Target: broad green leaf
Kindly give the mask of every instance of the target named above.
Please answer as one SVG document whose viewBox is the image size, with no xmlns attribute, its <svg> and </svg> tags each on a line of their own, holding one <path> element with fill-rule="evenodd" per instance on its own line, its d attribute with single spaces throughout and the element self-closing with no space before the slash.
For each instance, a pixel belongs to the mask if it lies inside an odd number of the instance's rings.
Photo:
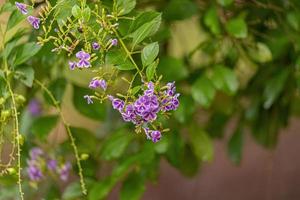
<svg viewBox="0 0 300 200">
<path fill-rule="evenodd" d="M 82 197 L 82 193 L 81 189 L 80 184 L 79 182 L 72 182 L 74 183 L 69 184 L 64 191 L 62 197 L 63 200 L 71 200 L 78 199 L 76 198 Z"/>
<path fill-rule="evenodd" d="M 156 17 L 149 22 L 146 23 L 139 27 L 139 28 L 129 35 L 130 38 L 132 38 L 133 47 L 134 47 L 141 42 L 146 38 L 153 35 L 153 34 L 157 32 L 161 23 L 161 13 L 160 15 Z"/>
<path fill-rule="evenodd" d="M 105 104 L 102 104 L 98 101 L 94 101 L 94 103 L 92 104 L 87 104 L 86 98 L 85 100 L 83 96 L 91 94 L 91 90 L 86 88 L 83 88 L 73 85 L 73 103 L 77 111 L 78 111 L 85 116 L 97 120 L 104 120 L 106 116 L 106 111 Z"/>
<path fill-rule="evenodd" d="M 99 144 L 97 139 L 94 134 L 87 130 L 82 128 L 72 127 L 70 129 L 73 135 L 76 140 L 76 142 L 79 153 L 93 153 L 96 149 L 96 148 Z"/>
<path fill-rule="evenodd" d="M 132 139 L 132 137 L 129 132 L 123 131 L 125 130 L 121 130 L 116 133 L 115 133 L 108 138 L 104 143 L 101 150 L 101 157 L 105 160 L 110 160 L 118 158 L 122 155 L 128 145 Z"/>
<path fill-rule="evenodd" d="M 140 28 L 140 27 L 146 23 L 150 22 L 160 17 L 161 14 L 159 12 L 151 11 L 147 11 L 145 12 L 141 12 L 136 18 L 131 25 L 128 31 L 128 33 L 131 33 L 135 31 Z"/>
<path fill-rule="evenodd" d="M 131 70 L 135 68 L 135 67 L 124 52 L 125 51 L 119 50 L 111 50 L 107 52 L 106 57 L 106 63 L 109 64 L 110 64 L 116 67 L 120 70 Z"/>
<path fill-rule="evenodd" d="M 202 105 L 203 107 L 208 108 L 211 104 L 215 96 L 216 91 L 214 86 L 212 82 L 207 77 L 203 76 L 201 76 L 201 77 L 197 79 L 197 81 L 193 84 L 191 92 L 193 97 L 195 101 Z"/>
<path fill-rule="evenodd" d="M 190 145 L 186 144 L 185 145 L 183 151 L 183 153 L 179 159 L 180 159 L 180 164 L 178 168 L 182 174 L 188 177 L 193 177 L 197 174 L 199 167 L 201 163 L 195 154 L 195 153 Z"/>
<path fill-rule="evenodd" d="M 117 12 L 119 16 L 125 15 L 129 13 L 135 8 L 136 4 L 136 0 L 116 0 L 116 2 Z"/>
<path fill-rule="evenodd" d="M 7 26 L 7 31 L 19 24 L 20 22 L 26 18 L 26 16 L 22 14 L 19 10 L 14 10 L 11 14 L 8 21 Z"/>
<path fill-rule="evenodd" d="M 150 81 L 154 78 L 154 77 L 156 70 L 157 67 L 159 62 L 157 61 L 159 60 L 156 61 L 149 65 L 146 69 L 146 76 L 149 82 Z"/>
<path fill-rule="evenodd" d="M 17 48 L 16 58 L 14 62 L 14 66 L 19 65 L 25 62 L 36 54 L 41 48 L 40 46 L 33 42 L 29 43 L 27 43 Z"/>
<path fill-rule="evenodd" d="M 145 191 L 146 188 L 145 183 L 145 177 L 143 177 L 143 174 L 137 173 L 131 173 L 123 183 L 123 185 L 120 194 L 120 200 L 139 200 L 142 196 Z"/>
<path fill-rule="evenodd" d="M 85 22 L 88 22 L 90 18 L 91 14 L 91 9 L 88 7 L 87 7 L 83 10 L 82 15 L 82 16 Z"/>
<path fill-rule="evenodd" d="M 220 5 L 224 6 L 228 6 L 232 4 L 234 0 L 217 0 Z"/>
<path fill-rule="evenodd" d="M 159 51 L 159 46 L 157 42 L 156 42 L 149 44 L 143 48 L 141 55 L 141 59 L 142 59 L 143 66 L 147 66 L 151 64 L 155 59 L 158 55 Z"/>
<path fill-rule="evenodd" d="M 78 5 L 74 5 L 72 8 L 72 15 L 76 18 L 80 18 L 81 14 L 81 10 L 79 6 Z"/>
<path fill-rule="evenodd" d="M 53 115 L 49 116 L 43 116 L 36 119 L 34 121 L 32 124 L 31 129 L 30 129 L 32 133 L 40 139 L 45 140 L 48 135 L 51 131 L 56 125 L 58 121 L 58 116 L 56 115 Z"/>
<path fill-rule="evenodd" d="M 183 79 L 187 77 L 188 75 L 188 71 L 184 64 L 182 60 L 176 58 L 170 57 L 163 57 L 160 61 L 158 67 L 158 72 L 164 76 L 164 80 L 167 81 L 178 81 Z"/>
<path fill-rule="evenodd" d="M 213 34 L 218 35 L 221 33 L 220 23 L 219 20 L 218 16 L 217 9 L 215 6 L 211 6 L 206 12 L 204 16 L 204 23 L 210 30 Z"/>
<path fill-rule="evenodd" d="M 9 2 L 7 2 L 1 6 L 0 10 L 0 14 L 2 14 L 4 12 L 10 12 L 16 9 L 15 5 L 14 5 Z"/>
<path fill-rule="evenodd" d="M 232 95 L 236 93 L 238 89 L 239 84 L 237 78 L 237 77 L 233 71 L 227 67 L 220 65 L 216 65 L 213 70 L 212 75 L 210 78 L 212 83 L 213 83 L 216 88 L 223 91 L 229 95 Z"/>
<path fill-rule="evenodd" d="M 66 79 L 62 78 L 58 78 L 49 84 L 48 88 L 50 92 L 51 92 L 55 99 L 59 103 L 61 103 L 63 99 L 65 91 L 67 84 Z M 54 105 L 52 100 L 49 95 L 45 92 L 44 93 L 44 97 L 45 101 L 52 105 Z"/>
<path fill-rule="evenodd" d="M 34 71 L 32 67 L 30 66 L 20 66 L 22 67 L 18 67 L 15 73 L 15 78 L 19 80 L 27 86 L 30 87 L 32 87 L 33 82 L 34 78 Z"/>
<path fill-rule="evenodd" d="M 196 108 L 195 102 L 193 100 L 191 96 L 184 95 L 179 97 L 180 103 L 180 104 L 178 108 L 174 113 L 174 117 L 181 123 L 185 123 L 189 121 L 191 119 L 192 115 L 194 112 Z"/>
<path fill-rule="evenodd" d="M 15 47 L 17 42 L 16 40 L 12 40 L 12 41 L 6 44 L 4 49 L 2 53 L 2 55 L 0 55 L 0 57 L 3 56 L 5 60 L 6 59 L 7 59 L 11 53 L 12 51 Z"/>
<path fill-rule="evenodd" d="M 227 148 L 229 157 L 232 162 L 236 164 L 240 164 L 241 159 L 242 157 L 243 139 L 243 133 L 241 128 L 238 128 L 231 137 L 228 143 L 228 147 Z"/>
<path fill-rule="evenodd" d="M 210 161 L 213 159 L 214 151 L 214 147 L 210 137 L 209 137 L 205 131 L 198 127 L 191 127 L 189 131 L 190 138 L 190 142 L 194 152 L 198 159 L 202 161 Z"/>
<path fill-rule="evenodd" d="M 77 0 L 58 0 L 57 3 L 57 9 L 55 9 L 54 16 L 55 19 L 57 20 L 59 25 L 63 25 L 63 23 L 62 22 L 67 20 L 67 18 L 72 16 L 72 10 L 73 6 L 77 4 Z"/>
<path fill-rule="evenodd" d="M 297 31 L 299 30 L 300 16 L 298 12 L 289 12 L 286 17 L 286 19 L 290 26 L 296 30 Z"/>
<path fill-rule="evenodd" d="M 265 109 L 269 109 L 273 104 L 283 90 L 289 74 L 289 72 L 285 70 L 281 70 L 280 73 L 277 74 L 270 79 L 266 84 L 266 86 L 263 92 L 264 104 L 263 104 Z"/>
<path fill-rule="evenodd" d="M 251 58 L 255 61 L 262 63 L 268 62 L 272 60 L 272 54 L 269 48 L 266 44 L 258 42 L 255 47 L 256 48 L 250 48 L 248 51 Z"/>
<path fill-rule="evenodd" d="M 229 34 L 237 38 L 238 38 L 242 39 L 247 37 L 248 33 L 248 30 L 247 25 L 244 19 L 240 17 L 236 18 L 234 18 L 229 20 L 226 24 L 226 29 Z"/>
<path fill-rule="evenodd" d="M 198 7 L 196 3 L 190 0 L 170 0 L 163 13 L 163 18 L 170 21 L 177 20 L 182 20 L 190 17 L 196 14 L 198 10 Z"/>
</svg>

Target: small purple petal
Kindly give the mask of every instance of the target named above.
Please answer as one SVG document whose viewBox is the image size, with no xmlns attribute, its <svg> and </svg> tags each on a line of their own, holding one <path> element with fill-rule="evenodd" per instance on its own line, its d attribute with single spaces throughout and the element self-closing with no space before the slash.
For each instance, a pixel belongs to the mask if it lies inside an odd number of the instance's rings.
<svg viewBox="0 0 300 200">
<path fill-rule="evenodd" d="M 43 155 L 44 153 L 42 149 L 38 147 L 35 147 L 31 149 L 29 153 L 30 157 L 32 160 L 36 160 L 39 156 Z"/>
<path fill-rule="evenodd" d="M 55 171 L 57 168 L 57 161 L 53 159 L 49 160 L 48 159 L 47 165 L 48 169 L 52 171 Z"/>
<path fill-rule="evenodd" d="M 89 60 L 90 58 L 90 54 L 85 52 L 86 51 L 81 50 L 83 51 L 80 51 L 76 53 L 76 57 L 81 60 Z"/>
<path fill-rule="evenodd" d="M 161 138 L 162 137 L 161 132 L 156 130 L 157 131 L 151 131 L 151 135 L 150 133 L 151 138 L 154 143 L 158 142 Z"/>
<path fill-rule="evenodd" d="M 72 166 L 71 165 L 68 161 L 67 163 L 62 166 L 60 170 L 60 179 L 63 181 L 67 181 L 69 176 L 70 171 Z"/>
<path fill-rule="evenodd" d="M 76 62 L 70 61 L 69 62 L 69 66 L 70 70 L 74 70 L 77 64 Z"/>
<path fill-rule="evenodd" d="M 36 17 L 32 16 L 28 16 L 27 19 L 30 24 L 36 29 L 39 29 L 40 19 Z"/>
<path fill-rule="evenodd" d="M 118 40 L 116 39 L 112 39 L 111 43 L 113 47 L 114 46 L 117 46 L 118 44 Z"/>
<path fill-rule="evenodd" d="M 27 5 L 23 3 L 15 2 L 15 4 L 19 11 L 21 11 L 21 13 L 25 15 L 28 14 L 27 7 Z"/>
<path fill-rule="evenodd" d="M 95 50 L 99 50 L 100 48 L 100 47 L 99 43 L 95 42 L 92 43 L 92 48 Z"/>
<path fill-rule="evenodd" d="M 40 115 L 42 111 L 41 103 L 37 100 L 36 99 L 32 99 L 29 103 L 28 106 L 28 110 L 31 115 L 35 117 Z"/>
</svg>

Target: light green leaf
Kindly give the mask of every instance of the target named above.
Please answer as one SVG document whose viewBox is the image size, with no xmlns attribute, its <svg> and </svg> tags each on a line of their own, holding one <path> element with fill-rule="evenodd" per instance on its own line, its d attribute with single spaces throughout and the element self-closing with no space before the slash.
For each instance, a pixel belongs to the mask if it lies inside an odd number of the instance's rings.
<svg viewBox="0 0 300 200">
<path fill-rule="evenodd" d="M 115 49 L 117 50 L 110 50 L 106 55 L 106 63 L 115 66 L 120 70 L 130 70 L 135 69 L 135 67 L 124 52 L 124 51 L 117 49 L 119 50 Z"/>
<path fill-rule="evenodd" d="M 58 116 L 56 115 L 52 115 L 50 116 L 45 116 L 37 118 L 33 123 L 30 130 L 31 130 L 32 133 L 40 139 L 45 140 L 48 135 L 51 131 L 56 125 L 58 121 Z"/>
<path fill-rule="evenodd" d="M 62 197 L 63 200 L 73 200 L 77 198 L 82 197 L 82 194 L 80 184 L 79 182 L 74 182 L 70 184 L 69 184 L 65 190 L 64 191 Z"/>
<path fill-rule="evenodd" d="M 201 77 L 197 79 L 197 81 L 193 84 L 191 92 L 193 97 L 195 101 L 202 105 L 203 107 L 208 108 L 211 104 L 215 96 L 216 90 L 215 92 L 215 88 L 212 82 L 205 76 L 201 76 Z"/>
<path fill-rule="evenodd" d="M 18 67 L 15 73 L 15 78 L 19 80 L 27 86 L 30 87 L 32 87 L 33 82 L 34 78 L 34 71 L 32 67 L 28 66 L 21 66 L 23 67 Z"/>
<path fill-rule="evenodd" d="M 211 6 L 206 12 L 204 16 L 204 23 L 210 30 L 213 34 L 218 35 L 221 33 L 220 23 L 219 20 L 217 12 L 217 8 L 215 6 Z"/>
<path fill-rule="evenodd" d="M 118 158 L 122 155 L 129 143 L 132 139 L 131 134 L 123 130 L 121 130 L 116 133 L 115 133 L 109 138 L 105 141 L 102 147 L 101 152 L 101 157 L 105 160 L 110 160 Z"/>
<path fill-rule="evenodd" d="M 20 65 L 21 64 L 25 62 L 30 58 L 32 57 L 37 53 L 38 53 L 41 48 L 41 47 L 33 42 L 29 43 L 27 43 L 17 48 L 16 58 L 14 62 L 14 66 Z"/>
<path fill-rule="evenodd" d="M 58 101 L 58 103 L 61 103 L 63 99 L 66 87 L 67 84 L 66 79 L 62 78 L 58 78 L 49 84 L 48 88 L 49 90 L 53 95 L 56 101 Z M 52 100 L 49 95 L 45 92 L 44 93 L 44 97 L 45 101 L 52 105 L 54 105 Z"/>
<path fill-rule="evenodd" d="M 76 18 L 80 18 L 81 14 L 81 10 L 79 6 L 78 5 L 74 5 L 72 8 L 72 15 Z"/>
<path fill-rule="evenodd" d="M 7 31 L 19 24 L 20 22 L 26 18 L 26 16 L 22 14 L 19 10 L 14 10 L 11 14 L 7 23 Z"/>
<path fill-rule="evenodd" d="M 248 34 L 248 30 L 247 25 L 244 19 L 240 17 L 236 18 L 234 18 L 229 20 L 226 24 L 226 29 L 229 34 L 237 38 L 241 39 L 246 38 Z"/>
<path fill-rule="evenodd" d="M 135 8 L 136 4 L 136 0 L 116 0 L 117 12 L 119 17 L 120 16 L 125 15 L 129 13 Z"/>
<path fill-rule="evenodd" d="M 120 193 L 120 200 L 139 200 L 142 196 L 145 191 L 145 179 L 142 174 L 138 173 L 131 173 L 124 182 Z"/>
<path fill-rule="evenodd" d="M 147 11 L 145 12 L 141 12 L 136 18 L 131 25 L 128 31 L 128 33 L 132 33 L 133 32 L 139 28 L 144 24 L 152 21 L 156 19 L 157 18 L 159 18 L 161 14 L 159 12 L 151 11 Z"/>
<path fill-rule="evenodd" d="M 193 16 L 193 15 L 197 14 L 198 8 L 198 4 L 197 6 L 196 2 L 189 0 L 170 0 L 163 12 L 164 14 L 164 19 L 171 21 L 174 20 L 183 20 Z"/>
<path fill-rule="evenodd" d="M 168 57 L 163 57 L 160 61 L 158 67 L 158 72 L 163 75 L 165 80 L 168 81 L 178 81 L 183 79 L 187 77 L 188 75 L 188 71 L 185 65 L 184 66 L 183 60 L 167 56 Z"/>
<path fill-rule="evenodd" d="M 219 4 L 223 6 L 227 6 L 232 4 L 234 0 L 217 0 Z"/>
<path fill-rule="evenodd" d="M 150 81 L 154 78 L 154 77 L 156 70 L 157 67 L 159 62 L 157 61 L 159 60 L 156 61 L 149 65 L 146 69 L 146 76 L 149 82 Z"/>
<path fill-rule="evenodd" d="M 233 163 L 238 164 L 240 163 L 242 157 L 243 139 L 243 133 L 241 128 L 238 128 L 234 133 L 230 139 L 228 143 L 228 148 L 227 146 L 228 154 L 230 159 Z"/>
<path fill-rule="evenodd" d="M 85 22 L 88 22 L 90 18 L 91 14 L 91 9 L 88 7 L 87 7 L 83 10 L 82 15 L 82 16 Z"/>
<path fill-rule="evenodd" d="M 248 50 L 250 57 L 254 60 L 258 62 L 263 63 L 268 62 L 272 60 L 272 54 L 269 48 L 266 44 L 258 42 L 256 45 L 256 48 L 252 48 Z"/>
<path fill-rule="evenodd" d="M 191 127 L 189 131 L 190 135 L 190 142 L 193 150 L 198 159 L 202 161 L 210 161 L 213 159 L 214 153 L 214 147 L 212 142 L 211 139 L 205 131 L 198 127 Z"/>
<path fill-rule="evenodd" d="M 149 44 L 143 48 L 141 55 L 141 59 L 142 59 L 143 66 L 147 66 L 151 64 L 155 59 L 158 55 L 159 51 L 159 46 L 157 42 L 156 42 Z"/>
</svg>

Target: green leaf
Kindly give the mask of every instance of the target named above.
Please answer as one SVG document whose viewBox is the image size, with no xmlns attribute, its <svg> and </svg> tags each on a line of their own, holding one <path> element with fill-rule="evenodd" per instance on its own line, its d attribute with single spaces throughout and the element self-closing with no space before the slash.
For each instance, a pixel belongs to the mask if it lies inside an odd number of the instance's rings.
<svg viewBox="0 0 300 200">
<path fill-rule="evenodd" d="M 212 75 L 210 78 L 212 82 L 216 88 L 225 92 L 226 94 L 231 95 L 235 94 L 237 92 L 239 84 L 237 78 L 237 77 L 233 71 L 227 67 L 220 65 L 216 65 L 213 70 Z"/>
<path fill-rule="evenodd" d="M 194 112 L 196 108 L 195 102 L 193 100 L 191 96 L 183 95 L 184 96 L 180 96 L 180 104 L 178 108 L 174 113 L 174 117 L 181 123 L 185 123 L 191 120 L 192 115 Z"/>
<path fill-rule="evenodd" d="M 131 173 L 124 182 L 120 193 L 120 200 L 139 200 L 142 196 L 145 191 L 145 178 L 139 173 Z"/>
<path fill-rule="evenodd" d="M 51 92 L 55 99 L 59 103 L 61 103 L 63 99 L 65 91 L 67 84 L 67 83 L 66 79 L 62 78 L 58 78 L 49 84 L 48 88 L 50 92 Z M 45 101 L 51 105 L 55 105 L 54 104 L 52 100 L 49 95 L 45 92 L 44 93 L 44 97 Z"/>
<path fill-rule="evenodd" d="M 41 48 L 41 47 L 33 42 L 29 43 L 27 43 L 17 48 L 16 58 L 14 62 L 15 67 L 16 66 L 21 64 L 25 62 L 30 58 L 32 57 L 37 53 L 38 53 Z"/>
<path fill-rule="evenodd" d="M 229 34 L 237 38 L 238 38 L 242 39 L 247 37 L 248 33 L 248 30 L 247 25 L 244 19 L 240 17 L 236 18 L 234 18 L 229 20 L 226 24 L 226 29 Z"/>
<path fill-rule="evenodd" d="M 57 115 L 53 115 L 51 116 L 46 116 L 40 117 L 35 120 L 34 121 L 31 127 L 31 132 L 40 139 L 45 140 L 48 135 L 51 131 L 56 125 L 58 121 L 58 117 Z"/>
<path fill-rule="evenodd" d="M 212 142 L 210 138 L 205 131 L 198 127 L 191 127 L 189 131 L 190 138 L 190 142 L 193 150 L 198 159 L 202 161 L 210 161 L 213 159 L 214 151 L 214 147 Z"/>
<path fill-rule="evenodd" d="M 79 6 L 78 5 L 74 5 L 72 8 L 72 15 L 76 18 L 80 18 L 81 14 L 81 10 Z"/>
<path fill-rule="evenodd" d="M 218 3 L 223 6 L 228 6 L 232 4 L 234 0 L 217 0 Z"/>
<path fill-rule="evenodd" d="M 258 42 L 255 47 L 256 48 L 250 48 L 248 51 L 251 58 L 255 61 L 262 63 L 268 62 L 272 60 L 272 54 L 269 48 L 266 44 Z"/>
<path fill-rule="evenodd" d="M 27 86 L 30 87 L 32 87 L 34 78 L 34 71 L 32 67 L 28 66 L 21 66 L 23 67 L 18 67 L 15 73 L 15 77 L 18 81 L 19 80 Z"/>
<path fill-rule="evenodd" d="M 236 164 L 240 164 L 240 162 L 242 157 L 243 139 L 243 133 L 241 128 L 238 128 L 234 133 L 230 139 L 228 143 L 228 147 L 227 148 L 229 157 L 232 162 Z"/>
<path fill-rule="evenodd" d="M 92 104 L 87 104 L 87 102 L 84 98 L 84 96 L 90 94 L 91 92 L 91 90 L 89 89 L 83 88 L 73 85 L 73 103 L 77 111 L 78 111 L 85 116 L 97 120 L 104 120 L 106 116 L 106 109 L 104 104 L 102 104 L 98 101 L 94 101 L 94 103 Z"/>
<path fill-rule="evenodd" d="M 16 40 L 12 40 L 12 41 L 6 44 L 4 49 L 2 53 L 2 54 L 5 60 L 6 59 L 7 59 L 11 53 L 12 51 L 15 47 L 17 42 Z"/>
<path fill-rule="evenodd" d="M 163 57 L 160 61 L 158 67 L 158 72 L 163 75 L 165 80 L 168 81 L 178 81 L 183 79 L 187 77 L 188 75 L 188 71 L 183 62 L 181 59 L 179 59 L 167 56 L 168 57 Z"/>
<path fill-rule="evenodd" d="M 58 0 L 56 4 L 60 6 L 57 6 L 57 10 L 56 8 L 54 14 L 54 19 L 56 19 L 57 20 L 59 25 L 63 25 L 63 23 L 62 22 L 67 20 L 67 18 L 72 16 L 72 10 L 73 6 L 77 4 L 77 0 Z"/>
<path fill-rule="evenodd" d="M 132 38 L 132 46 L 134 47 L 141 42 L 146 38 L 153 35 L 153 34 L 157 32 L 161 23 L 161 14 L 158 15 L 158 16 L 153 19 L 149 22 L 146 23 L 141 26 L 135 31 L 128 36 L 131 38 Z"/>
<path fill-rule="evenodd" d="M 289 72 L 286 70 L 281 70 L 280 73 L 279 73 L 272 77 L 272 79 L 268 81 L 263 93 L 264 103 L 263 105 L 265 109 L 269 109 L 273 104 L 283 90 L 288 77 Z"/>
<path fill-rule="evenodd" d="M 158 60 L 149 65 L 146 69 L 146 76 L 149 82 L 150 81 L 154 78 L 154 77 L 156 70 L 156 69 L 158 65 L 159 61 Z"/>
<path fill-rule="evenodd" d="M 88 7 L 87 7 L 83 10 L 82 15 L 82 16 L 85 22 L 88 22 L 90 18 L 91 14 L 91 9 Z"/>
<path fill-rule="evenodd" d="M 299 13 L 295 12 L 289 12 L 286 17 L 286 19 L 290 26 L 293 28 L 297 31 L 299 30 L 299 27 L 300 17 Z"/>
<path fill-rule="evenodd" d="M 149 44 L 143 48 L 141 55 L 141 59 L 142 59 L 143 66 L 147 66 L 151 64 L 155 59 L 158 55 L 159 51 L 159 46 L 157 42 L 156 42 Z"/>
<path fill-rule="evenodd" d="M 201 76 L 201 77 L 197 79 L 197 80 L 193 85 L 191 90 L 192 96 L 196 102 L 197 102 L 203 106 L 203 107 L 208 108 L 211 104 L 215 96 L 216 90 L 215 92 L 215 88 L 212 82 L 205 76 Z"/>
<path fill-rule="evenodd" d="M 116 4 L 118 16 L 120 16 L 125 15 L 129 13 L 135 8 L 136 4 L 136 0 L 116 0 Z"/>
<path fill-rule="evenodd" d="M 26 16 L 22 14 L 19 10 L 14 10 L 11 14 L 7 23 L 7 31 L 19 24 L 20 22 L 26 18 Z"/>
<path fill-rule="evenodd" d="M 196 14 L 197 14 L 198 8 L 198 7 L 196 3 L 190 0 L 170 0 L 163 13 L 163 17 L 167 20 L 171 21 L 174 20 L 182 20 L 191 17 Z"/>
<path fill-rule="evenodd" d="M 90 154 L 94 152 L 99 144 L 97 139 L 94 134 L 87 130 L 82 128 L 72 127 L 70 129 L 73 135 L 76 140 L 78 151 L 80 153 L 90 153 Z"/>
<path fill-rule="evenodd" d="M 2 14 L 4 12 L 10 12 L 16 9 L 15 5 L 14 5 L 9 2 L 7 2 L 1 6 L 0 10 L 0 14 Z"/>
<path fill-rule="evenodd" d="M 160 17 L 161 14 L 158 12 L 152 11 L 149 11 L 145 12 L 141 12 L 136 18 L 131 25 L 128 31 L 128 33 L 131 33 L 135 31 L 140 28 L 140 27 L 146 23 L 150 22 Z"/>
<path fill-rule="evenodd" d="M 63 200 L 73 200 L 77 198 L 82 197 L 82 194 L 80 184 L 79 182 L 74 182 L 70 184 L 69 184 L 65 190 L 64 191 L 62 197 Z"/>
<path fill-rule="evenodd" d="M 204 23 L 210 30 L 213 34 L 218 35 L 221 33 L 220 23 L 219 20 L 218 16 L 217 9 L 215 6 L 211 6 L 206 12 L 204 16 Z"/>
<path fill-rule="evenodd" d="M 120 70 L 130 70 L 135 69 L 135 67 L 131 62 L 125 53 L 125 52 L 119 49 L 114 49 L 116 50 L 112 50 L 108 52 L 107 51 L 106 58 L 106 63 L 115 66 Z"/>
<path fill-rule="evenodd" d="M 101 157 L 105 160 L 112 160 L 120 157 L 123 153 L 128 145 L 132 139 L 132 137 L 129 132 L 126 131 L 122 129 L 116 133 L 112 134 L 104 143 L 101 150 Z"/>
</svg>

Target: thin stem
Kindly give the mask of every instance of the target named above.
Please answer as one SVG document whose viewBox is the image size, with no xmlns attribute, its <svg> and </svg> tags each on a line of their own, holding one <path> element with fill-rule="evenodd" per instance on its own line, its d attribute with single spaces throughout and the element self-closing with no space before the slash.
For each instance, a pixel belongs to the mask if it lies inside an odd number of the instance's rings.
<svg viewBox="0 0 300 200">
<path fill-rule="evenodd" d="M 34 79 L 35 83 L 41 87 L 49 96 L 51 100 L 55 106 L 59 113 L 63 123 L 65 127 L 69 137 L 71 141 L 71 145 L 73 149 L 75 156 L 77 164 L 78 170 L 79 170 L 78 173 L 80 180 L 81 189 L 83 194 L 86 195 L 87 193 L 87 191 L 84 180 L 82 167 L 81 164 L 79 155 L 77 147 L 75 143 L 75 139 L 71 131 L 70 127 L 66 121 L 64 116 L 62 112 L 60 106 L 59 108 L 59 103 L 55 98 L 51 92 L 46 88 L 44 84 L 39 81 L 40 80 Z"/>
</svg>

